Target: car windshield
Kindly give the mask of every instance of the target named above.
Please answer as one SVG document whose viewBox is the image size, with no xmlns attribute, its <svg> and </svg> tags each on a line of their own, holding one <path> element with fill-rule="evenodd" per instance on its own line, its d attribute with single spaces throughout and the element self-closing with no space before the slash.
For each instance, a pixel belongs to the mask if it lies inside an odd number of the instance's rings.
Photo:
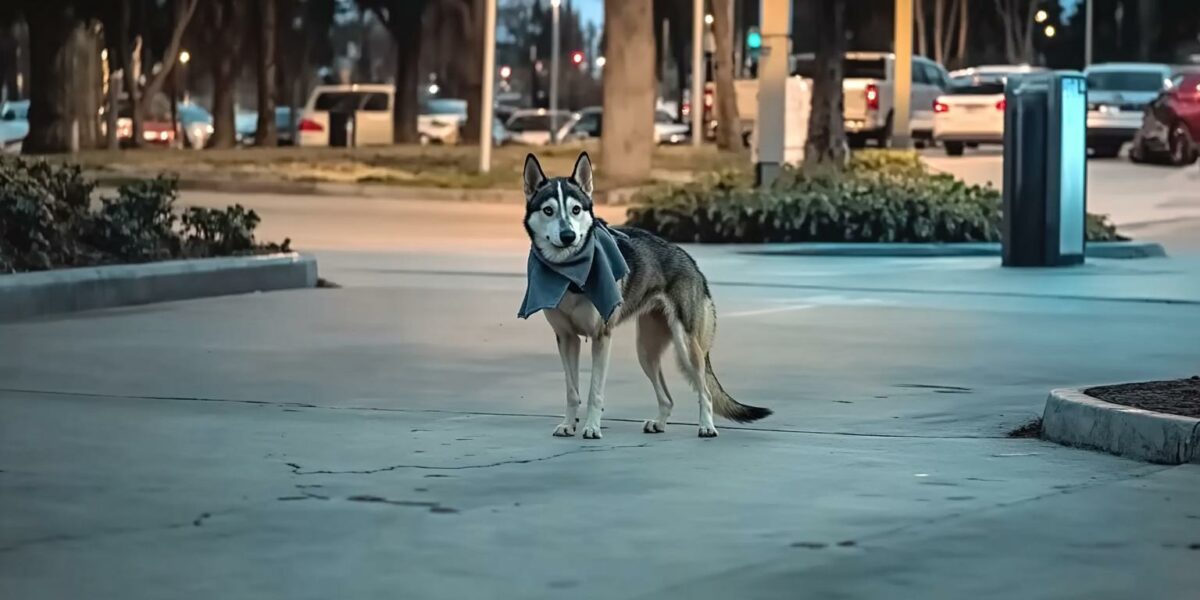
<svg viewBox="0 0 1200 600">
<path fill-rule="evenodd" d="M 347 91 L 349 92 L 324 92 L 318 95 L 314 103 L 314 109 L 320 111 L 343 112 L 356 111 L 362 103 L 364 95 L 360 93 Z"/>
<path fill-rule="evenodd" d="M 29 104 L 26 102 L 16 102 L 5 105 L 2 112 L 0 112 L 5 120 L 28 120 L 28 108 Z"/>
<path fill-rule="evenodd" d="M 551 114 L 536 114 L 534 115 L 523 115 L 514 117 L 507 125 L 509 130 L 515 132 L 550 131 L 551 125 Z M 561 126 L 567 122 L 567 117 L 564 115 L 558 117 L 556 125 Z"/>
<path fill-rule="evenodd" d="M 1108 71 L 1106 72 L 1094 72 L 1087 75 L 1087 82 L 1089 90 L 1102 91 L 1133 91 L 1156 92 L 1162 89 L 1164 85 L 1164 78 L 1161 72 L 1135 71 Z"/>
<path fill-rule="evenodd" d="M 947 93 L 953 95 L 992 95 L 1004 93 L 1005 85 L 1003 81 L 979 81 L 972 79 L 963 80 L 957 79 L 951 81 Z"/>
<path fill-rule="evenodd" d="M 430 99 L 425 102 L 422 111 L 423 114 L 432 115 L 454 115 L 465 116 L 467 112 L 467 108 L 466 101 L 458 99 Z"/>
</svg>

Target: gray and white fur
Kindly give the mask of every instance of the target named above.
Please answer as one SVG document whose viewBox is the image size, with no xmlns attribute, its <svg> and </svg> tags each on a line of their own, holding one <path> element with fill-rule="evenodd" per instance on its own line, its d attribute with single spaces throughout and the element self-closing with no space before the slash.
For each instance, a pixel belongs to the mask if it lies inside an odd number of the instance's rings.
<svg viewBox="0 0 1200 600">
<path fill-rule="evenodd" d="M 585 295 L 569 289 L 557 308 L 543 311 L 555 334 L 566 378 L 567 399 L 565 416 L 552 435 L 572 436 L 576 431 L 581 400 L 579 388 L 579 360 L 582 335 L 593 339 L 591 380 L 582 432 L 584 439 L 601 439 L 601 421 L 613 329 L 629 320 L 637 321 L 637 349 L 639 361 L 654 390 L 658 407 L 657 417 L 643 421 L 643 433 L 664 433 L 674 404 L 663 377 L 661 359 L 668 346 L 674 345 L 679 366 L 699 396 L 699 437 L 714 437 L 719 434 L 713 422 L 713 412 L 738 423 L 756 421 L 772 414 L 772 410 L 740 404 L 725 391 L 712 371 L 710 355 L 716 328 L 716 312 L 707 283 L 692 257 L 680 248 L 642 229 L 612 226 L 621 253 L 630 271 L 619 283 L 623 301 L 607 323 Z M 527 156 L 524 169 L 524 190 L 527 201 L 524 225 L 535 251 L 548 262 L 564 262 L 583 248 L 595 228 L 608 226 L 593 215 L 593 172 L 588 154 L 581 153 L 570 177 L 547 178 L 534 154 Z"/>
</svg>

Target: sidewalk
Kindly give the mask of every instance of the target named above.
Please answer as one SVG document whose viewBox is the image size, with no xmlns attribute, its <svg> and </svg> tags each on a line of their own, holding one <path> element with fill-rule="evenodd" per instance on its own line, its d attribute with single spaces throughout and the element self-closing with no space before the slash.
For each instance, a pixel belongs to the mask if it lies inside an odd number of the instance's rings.
<svg viewBox="0 0 1200 600">
<path fill-rule="evenodd" d="M 0 370 L 0 596 L 123 598 L 245 597 L 572 598 L 899 598 L 1111 598 L 1181 596 L 1200 586 L 1195 563 L 1200 529 L 1200 466 L 1159 467 L 1029 439 L 1007 439 L 1004 433 L 1039 414 L 1049 388 L 1191 374 L 1196 369 L 1195 331 L 1200 330 L 1200 260 L 1097 261 L 1071 270 L 1001 270 L 994 258 L 886 259 L 763 257 L 718 247 L 691 248 L 711 283 L 721 320 L 712 365 L 736 398 L 776 409 L 773 417 L 749 427 L 720 422 L 721 438 L 697 439 L 695 398 L 672 370 L 667 375 L 678 405 L 666 435 L 644 436 L 639 421 L 654 413 L 653 396 L 636 362 L 632 329 L 621 329 L 614 345 L 603 441 L 549 436 L 562 411 L 562 376 L 551 333 L 543 320 L 514 318 L 522 289 L 520 232 L 496 239 L 479 223 L 470 247 L 397 240 L 369 251 L 317 250 L 322 275 L 348 287 L 179 302 L 0 325 Z M 415 223 L 427 240 L 445 240 L 430 224 Z M 520 217 L 495 214 L 515 229 Z"/>
</svg>

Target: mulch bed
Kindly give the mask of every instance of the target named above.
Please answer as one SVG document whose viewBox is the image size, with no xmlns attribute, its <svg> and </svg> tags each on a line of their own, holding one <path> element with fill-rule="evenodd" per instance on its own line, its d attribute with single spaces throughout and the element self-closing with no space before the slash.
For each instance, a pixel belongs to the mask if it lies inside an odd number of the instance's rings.
<svg viewBox="0 0 1200 600">
<path fill-rule="evenodd" d="M 1186 379 L 1145 382 L 1097 387 L 1085 390 L 1086 394 L 1104 401 L 1162 413 L 1196 418 L 1200 418 L 1200 376 L 1193 376 Z"/>
</svg>

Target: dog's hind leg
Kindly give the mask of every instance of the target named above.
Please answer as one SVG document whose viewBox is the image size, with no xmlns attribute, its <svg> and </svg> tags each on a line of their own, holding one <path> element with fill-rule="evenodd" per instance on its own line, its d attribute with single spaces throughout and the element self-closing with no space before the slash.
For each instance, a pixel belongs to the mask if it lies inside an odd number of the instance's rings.
<svg viewBox="0 0 1200 600">
<path fill-rule="evenodd" d="M 560 437 L 568 437 L 574 435 L 578 418 L 578 409 L 581 402 L 579 391 L 579 362 L 581 343 L 579 336 L 565 331 L 556 331 L 558 347 L 564 370 L 566 382 L 566 407 L 564 419 L 554 430 L 553 435 Z"/>
<path fill-rule="evenodd" d="M 664 350 L 671 344 L 672 336 L 664 315 L 659 310 L 652 310 L 640 316 L 637 325 L 637 351 L 639 361 L 644 372 L 652 384 L 658 404 L 658 415 L 656 419 L 644 420 L 643 425 L 643 433 L 659 433 L 664 432 L 673 407 L 673 401 L 667 390 L 661 368 L 661 360 Z"/>
<path fill-rule="evenodd" d="M 698 393 L 699 399 L 699 437 L 718 437 L 718 432 L 713 421 L 713 398 L 707 384 L 706 369 L 707 343 L 711 338 L 710 330 L 716 327 L 714 320 L 706 312 L 698 315 L 691 315 L 694 320 L 690 320 L 692 333 L 676 318 L 669 321 L 670 328 L 681 370 Z"/>
</svg>

